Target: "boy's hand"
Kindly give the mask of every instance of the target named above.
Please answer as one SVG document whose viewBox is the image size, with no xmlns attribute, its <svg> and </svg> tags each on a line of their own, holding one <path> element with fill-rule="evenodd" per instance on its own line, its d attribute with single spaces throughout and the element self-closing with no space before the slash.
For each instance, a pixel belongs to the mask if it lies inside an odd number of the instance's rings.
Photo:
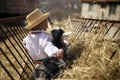
<svg viewBox="0 0 120 80">
<path fill-rule="evenodd" d="M 59 49 L 56 55 L 58 58 L 63 58 L 64 49 L 63 51 L 63 49 Z"/>
</svg>

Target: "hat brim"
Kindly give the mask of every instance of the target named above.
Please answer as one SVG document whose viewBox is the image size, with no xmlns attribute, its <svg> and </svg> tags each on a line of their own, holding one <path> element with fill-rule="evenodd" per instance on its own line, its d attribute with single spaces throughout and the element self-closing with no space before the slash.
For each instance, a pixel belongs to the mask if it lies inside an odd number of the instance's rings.
<svg viewBox="0 0 120 80">
<path fill-rule="evenodd" d="M 48 17 L 50 13 L 49 12 L 44 14 L 42 14 L 44 15 L 32 23 L 27 25 L 26 27 L 25 25 L 25 29 L 26 29 L 30 30 L 34 28 L 43 21 L 48 18 Z"/>
</svg>

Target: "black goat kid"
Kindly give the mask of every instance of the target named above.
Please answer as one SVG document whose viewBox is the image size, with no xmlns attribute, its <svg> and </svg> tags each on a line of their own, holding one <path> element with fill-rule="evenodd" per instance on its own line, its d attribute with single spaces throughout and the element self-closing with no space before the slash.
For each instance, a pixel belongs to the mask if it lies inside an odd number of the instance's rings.
<svg viewBox="0 0 120 80">
<path fill-rule="evenodd" d="M 65 42 L 64 44 L 64 40 L 63 36 L 64 30 L 62 29 L 53 29 L 51 32 L 53 40 L 52 41 L 53 44 L 60 49 L 62 48 L 64 51 L 64 57 L 63 58 L 64 60 L 67 59 L 67 53 L 66 52 L 67 48 Z"/>
</svg>

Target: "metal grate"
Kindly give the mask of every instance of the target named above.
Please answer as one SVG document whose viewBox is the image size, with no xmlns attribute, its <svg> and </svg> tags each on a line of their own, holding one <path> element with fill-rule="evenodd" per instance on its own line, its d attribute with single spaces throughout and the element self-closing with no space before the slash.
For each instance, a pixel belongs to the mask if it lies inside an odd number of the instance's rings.
<svg viewBox="0 0 120 80">
<path fill-rule="evenodd" d="M 103 20 L 93 19 L 81 18 L 79 19 L 72 19 L 72 25 L 74 29 L 73 30 L 74 33 L 75 31 L 74 35 L 76 36 L 76 40 L 77 39 L 82 36 L 85 36 L 86 33 L 90 34 L 90 33 L 94 31 L 94 33 L 98 33 L 101 28 L 104 32 L 101 32 L 105 35 L 103 36 L 107 39 L 110 39 L 114 41 L 117 40 L 119 40 L 120 38 L 118 37 L 119 35 L 117 34 L 120 34 L 120 21 L 111 21 Z M 108 37 L 109 34 L 109 38 L 107 38 L 105 37 Z M 110 33 L 111 31 L 111 35 Z"/>
<path fill-rule="evenodd" d="M 28 53 L 27 52 L 24 48 L 23 44 L 22 43 L 23 38 L 26 36 L 27 31 L 25 29 L 24 31 L 25 20 L 25 16 L 20 16 L 22 17 L 15 17 L 11 18 L 3 19 L 0 20 L 0 58 L 1 56 L 0 61 L 0 80 L 6 79 L 7 80 L 17 80 L 19 79 L 28 80 L 26 79 L 30 80 L 32 78 L 32 74 L 34 69 L 34 65 L 32 60 Z"/>
<path fill-rule="evenodd" d="M 71 21 L 73 29 L 73 34 L 72 39 L 73 37 L 72 44 L 75 45 L 75 44 L 79 46 L 78 44 L 81 40 L 82 39 L 87 38 L 85 37 L 90 37 L 90 35 L 97 35 L 97 39 L 98 38 L 102 40 L 109 40 L 115 42 L 119 42 L 120 40 L 120 21 L 113 21 L 103 20 L 95 19 L 79 18 L 80 19 L 73 18 L 75 19 L 71 19 Z M 115 50 L 112 55 L 111 53 L 110 59 L 112 59 L 113 55 L 114 56 L 116 52 Z M 82 50 L 78 48 L 77 50 Z M 74 48 L 73 46 L 72 50 Z M 75 50 L 74 53 L 76 53 Z M 119 45 L 120 47 L 120 44 Z"/>
</svg>

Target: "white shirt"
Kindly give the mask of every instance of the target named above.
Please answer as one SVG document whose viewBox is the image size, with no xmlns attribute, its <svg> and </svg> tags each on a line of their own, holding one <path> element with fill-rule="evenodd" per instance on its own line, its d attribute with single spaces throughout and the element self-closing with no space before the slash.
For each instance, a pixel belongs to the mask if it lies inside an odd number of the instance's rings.
<svg viewBox="0 0 120 80">
<path fill-rule="evenodd" d="M 38 34 L 33 34 L 29 33 L 28 36 L 26 36 L 23 40 L 24 45 L 25 43 L 25 47 L 28 51 L 33 60 L 38 60 L 49 57 L 54 56 L 55 58 L 56 54 L 57 50 L 58 52 L 58 48 L 52 44 L 50 37 L 50 35 L 49 35 L 43 31 L 37 30 L 34 32 L 41 32 Z"/>
</svg>

